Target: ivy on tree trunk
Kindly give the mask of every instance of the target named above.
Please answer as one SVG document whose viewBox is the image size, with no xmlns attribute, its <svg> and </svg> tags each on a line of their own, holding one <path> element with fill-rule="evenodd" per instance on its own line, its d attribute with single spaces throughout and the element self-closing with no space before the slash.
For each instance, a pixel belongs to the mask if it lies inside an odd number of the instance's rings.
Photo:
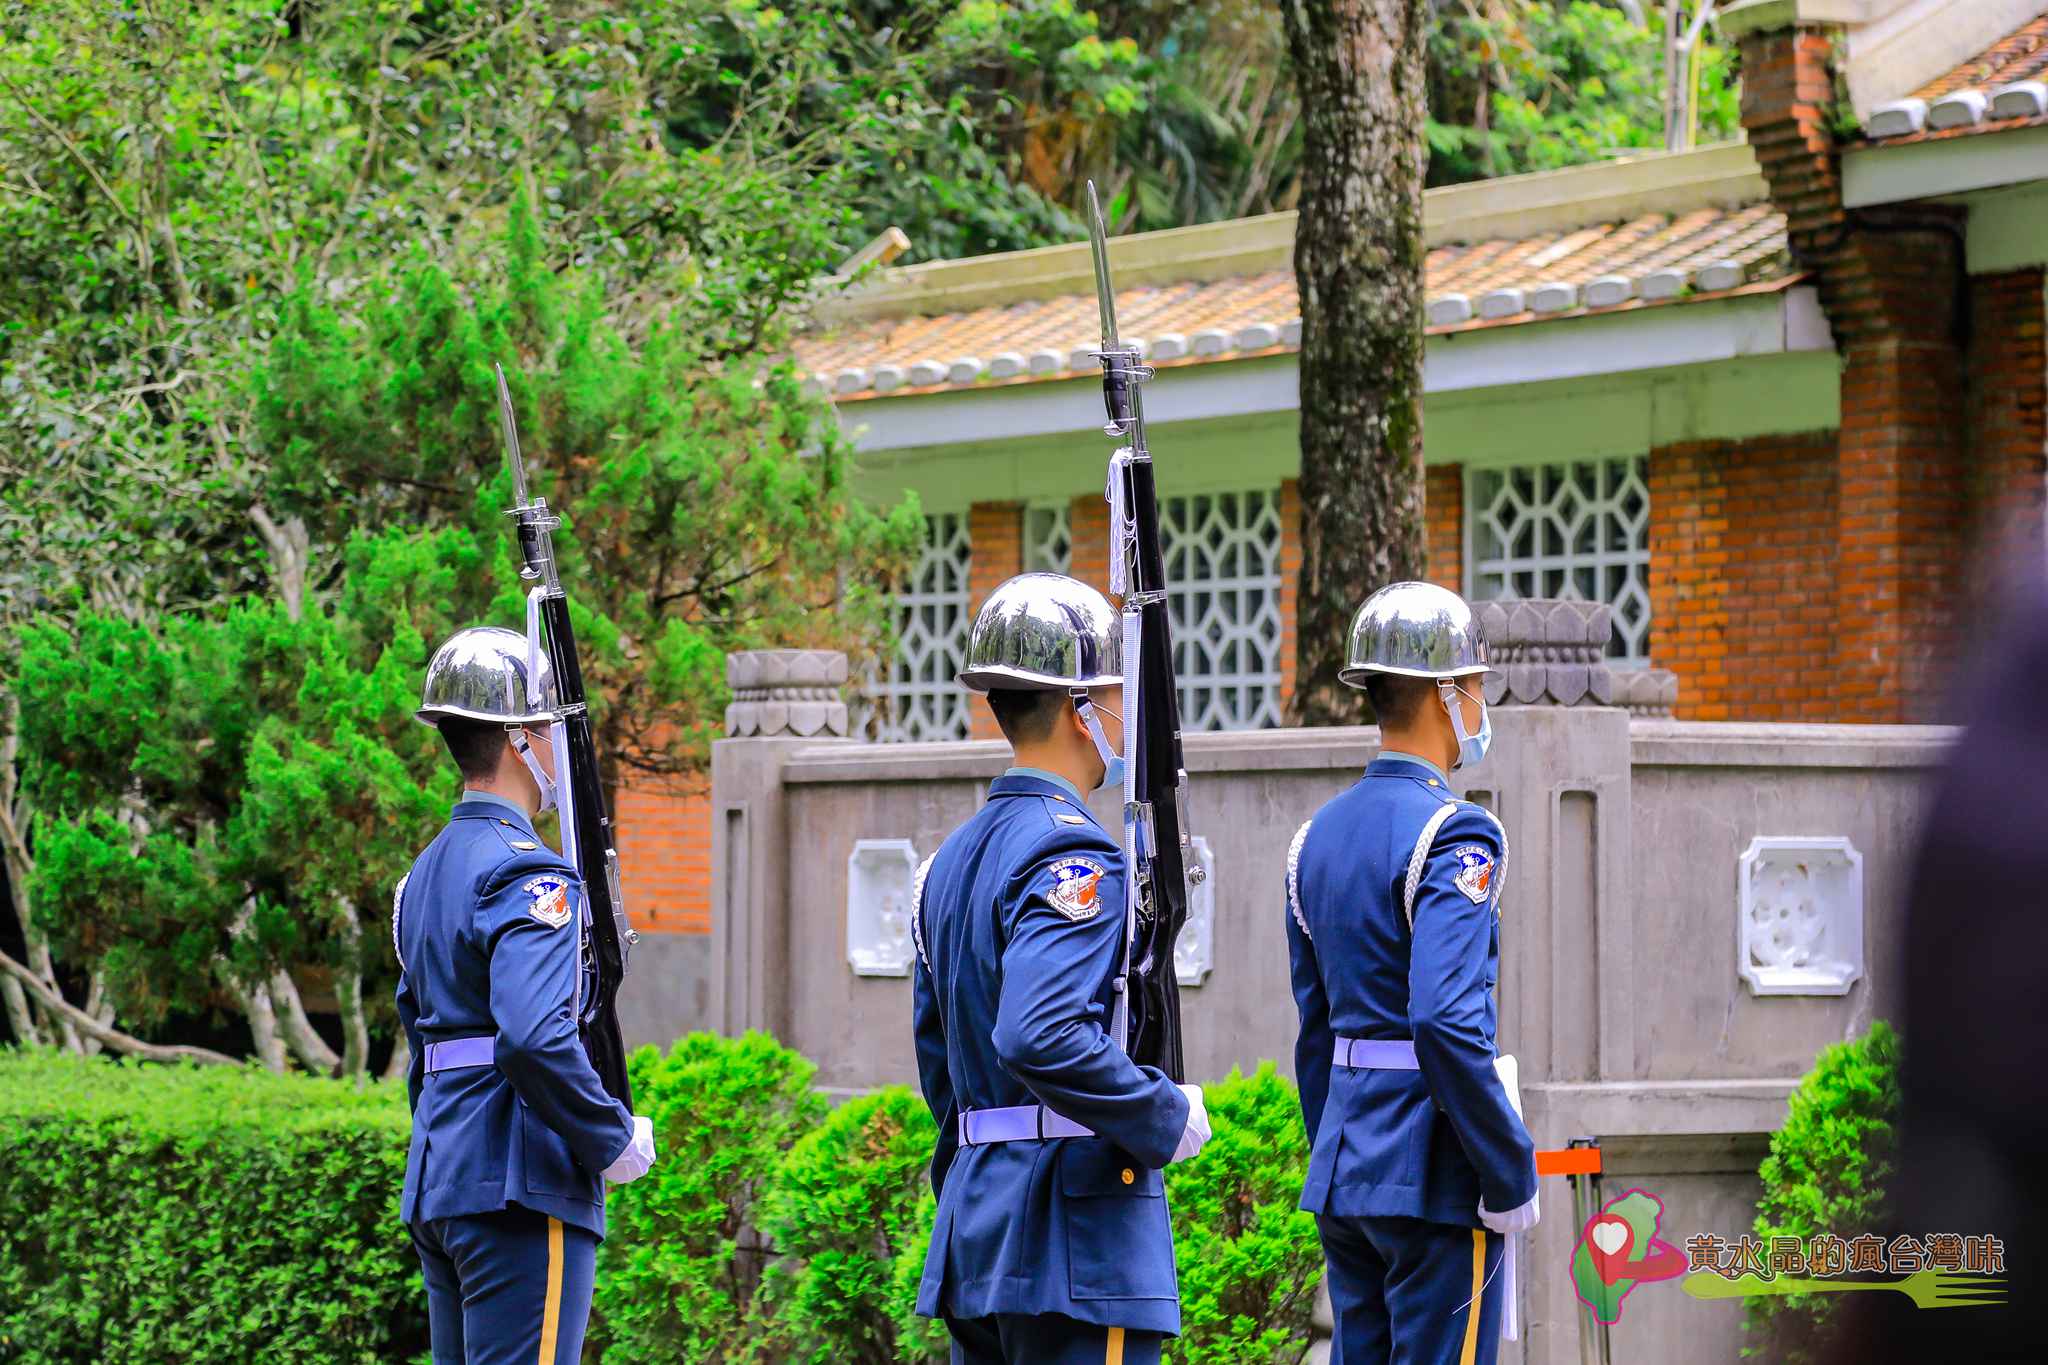
<svg viewBox="0 0 2048 1365">
<path fill-rule="evenodd" d="M 1285 0 L 1281 6 L 1303 114 L 1304 156 L 1295 255 L 1303 328 L 1299 358 L 1302 543 L 1292 718 L 1305 725 L 1357 723 L 1362 701 L 1338 683 L 1350 617 L 1367 594 L 1389 582 L 1420 577 L 1424 569 L 1422 444 L 1425 115 L 1425 0 Z"/>
</svg>

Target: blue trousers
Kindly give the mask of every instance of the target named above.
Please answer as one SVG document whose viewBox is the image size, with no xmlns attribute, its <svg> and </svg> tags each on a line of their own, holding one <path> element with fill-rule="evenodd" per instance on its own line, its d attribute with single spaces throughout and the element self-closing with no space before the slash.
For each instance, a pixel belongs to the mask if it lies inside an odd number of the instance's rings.
<svg viewBox="0 0 2048 1365">
<path fill-rule="evenodd" d="M 592 1299 L 597 1239 L 592 1233 L 516 1205 L 497 1212 L 435 1220 L 410 1226 L 428 1294 L 433 1365 L 574 1365 L 580 1357 Z"/>
<path fill-rule="evenodd" d="M 1336 1326 L 1330 1365 L 1495 1365 L 1499 1348 L 1503 1288 L 1499 1273 L 1506 1240 L 1488 1231 L 1401 1217 L 1318 1217 Z"/>
<path fill-rule="evenodd" d="M 1083 1323 L 1060 1315 L 998 1315 L 971 1319 L 945 1318 L 952 1339 L 951 1365 L 1107 1365 L 1159 1365 L 1163 1334 Z"/>
</svg>

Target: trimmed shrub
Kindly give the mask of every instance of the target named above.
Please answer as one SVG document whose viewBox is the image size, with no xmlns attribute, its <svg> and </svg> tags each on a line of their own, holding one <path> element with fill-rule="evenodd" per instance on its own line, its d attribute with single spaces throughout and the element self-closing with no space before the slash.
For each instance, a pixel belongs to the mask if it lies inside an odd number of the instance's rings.
<svg viewBox="0 0 2048 1365">
<path fill-rule="evenodd" d="M 1879 1019 L 1864 1037 L 1822 1049 L 1813 1068 L 1790 1098 L 1788 1118 L 1771 1139 L 1770 1152 L 1759 1169 L 1764 1190 L 1754 1227 L 1755 1237 L 1793 1236 L 1806 1246 L 1823 1231 L 1846 1239 L 1880 1230 L 1886 1218 L 1885 1188 L 1893 1172 L 1901 1098 L 1898 1080 L 1899 1037 L 1889 1024 Z M 1758 1339 L 1743 1348 L 1744 1356 L 1761 1355 L 1793 1365 L 1816 1360 L 1824 1340 L 1828 1316 L 1839 1294 L 1754 1296 L 1746 1301 L 1745 1329 Z"/>
<path fill-rule="evenodd" d="M 590 1342 L 611 1365 L 660 1360 L 727 1360 L 748 1358 L 753 1330 L 750 1308 L 769 1254 L 754 1223 L 767 1187 L 790 1148 L 824 1118 L 828 1104 L 810 1085 L 814 1065 L 765 1034 L 753 1031 L 735 1040 L 700 1031 L 676 1042 L 666 1055 L 646 1046 L 628 1058 L 636 1108 L 654 1124 L 658 1159 L 646 1177 L 607 1192 L 608 1235 L 600 1250 Z"/>
<path fill-rule="evenodd" d="M 1250 1078 L 1234 1069 L 1224 1081 L 1203 1088 L 1214 1134 L 1195 1159 L 1168 1167 L 1166 1175 L 1182 1306 L 1182 1335 L 1167 1345 L 1167 1358 L 1179 1365 L 1244 1365 L 1301 1361 L 1310 1343 L 1310 1318 L 1324 1266 L 1314 1216 L 1297 1208 L 1307 1169 L 1308 1146 L 1295 1087 L 1265 1061 Z"/>
<path fill-rule="evenodd" d="M 345 1083 L 244 1069 L 148 1067 L 58 1054 L 0 1051 L 0 1360 L 155 1365 L 165 1361 L 368 1362 L 412 1358 L 427 1349 L 425 1300 L 415 1257 L 397 1216 L 409 1126 L 402 1087 L 372 1086 L 359 1092 Z"/>
<path fill-rule="evenodd" d="M 899 1360 L 896 1289 L 899 1260 L 928 1241 L 930 1231 L 927 1168 L 937 1129 L 920 1095 L 894 1085 L 845 1103 L 791 1149 L 762 1208 L 761 1225 L 783 1257 L 769 1269 L 762 1296 L 773 1315 L 768 1326 L 772 1357 L 796 1361 L 893 1365 Z"/>
</svg>

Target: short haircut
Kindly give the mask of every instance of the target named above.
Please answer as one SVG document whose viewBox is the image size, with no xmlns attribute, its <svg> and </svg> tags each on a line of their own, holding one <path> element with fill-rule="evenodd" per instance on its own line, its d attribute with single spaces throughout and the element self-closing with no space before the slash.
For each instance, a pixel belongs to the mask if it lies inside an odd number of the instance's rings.
<svg viewBox="0 0 2048 1365">
<path fill-rule="evenodd" d="M 1435 694 L 1437 679 L 1395 674 L 1373 673 L 1366 676 L 1365 690 L 1378 724 L 1383 727 L 1406 728 L 1418 722 L 1419 709 Z"/>
<path fill-rule="evenodd" d="M 507 733 L 504 723 L 454 716 L 444 716 L 439 719 L 437 727 L 447 748 L 465 779 L 473 781 L 489 779 L 496 774 Z"/>
<path fill-rule="evenodd" d="M 1059 689 L 990 689 L 987 695 L 988 703 L 1005 738 L 1013 745 L 1043 741 L 1052 735 L 1061 710 L 1073 706 L 1071 695 Z"/>
</svg>

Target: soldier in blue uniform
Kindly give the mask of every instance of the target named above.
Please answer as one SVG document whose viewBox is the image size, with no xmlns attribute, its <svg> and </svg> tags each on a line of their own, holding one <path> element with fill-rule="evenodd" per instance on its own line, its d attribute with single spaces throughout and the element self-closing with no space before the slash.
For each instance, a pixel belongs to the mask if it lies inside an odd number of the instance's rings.
<svg viewBox="0 0 2048 1365">
<path fill-rule="evenodd" d="M 1129 934 L 1121 846 L 1084 806 L 1083 793 L 1121 779 L 1121 639 L 1119 618 L 1099 592 L 1060 574 L 1024 574 L 1001 585 L 978 612 L 960 682 L 984 693 L 1014 752 L 1014 766 L 991 784 L 988 802 L 919 869 L 913 894 L 915 1042 L 922 1090 L 940 1128 L 930 1173 L 939 1203 L 916 1311 L 948 1321 L 955 1363 L 1030 1362 L 1034 1365 L 1148 1365 L 1179 1326 L 1177 1287 L 1161 1167 L 1196 1154 L 1209 1132 L 1200 1090 L 1133 1063 L 1123 1048 Z"/>
<path fill-rule="evenodd" d="M 1286 926 L 1300 1026 L 1295 1062 L 1312 1154 L 1300 1207 L 1317 1215 L 1337 1327 L 1331 1360 L 1346 1365 L 1469 1365 L 1496 1360 L 1505 1306 L 1512 1321 L 1510 1238 L 1539 1217 L 1533 1145 L 1514 1094 L 1512 1060 L 1495 1054 L 1500 899 L 1508 853 L 1504 831 L 1490 812 L 1451 794 L 1447 772 L 1479 763 L 1492 734 L 1477 683 L 1489 669 L 1471 610 L 1459 596 L 1433 584 L 1397 583 L 1372 595 L 1355 616 L 1343 682 L 1366 689 L 1381 725 L 1381 752 L 1356 784 L 1321 808 L 1292 839 L 1286 873 Z"/>
<path fill-rule="evenodd" d="M 452 636 L 430 660 L 419 719 L 438 729 L 465 782 L 448 824 L 420 856 L 394 893 L 393 938 L 402 971 L 396 1001 L 412 1056 L 407 1085 L 414 1119 L 401 1203 L 426 1279 L 435 1365 L 566 1364 L 578 1360 L 591 1301 L 596 1247 L 604 1232 L 603 1180 L 622 1184 L 646 1172 L 654 1156 L 650 1122 L 631 1114 L 604 1090 L 579 1040 L 578 1018 L 593 981 L 582 889 L 575 869 L 537 839 L 531 820 L 552 803 L 554 764 L 549 733 L 554 695 L 545 659 L 530 690 L 526 638 L 509 630 L 476 627 Z"/>
</svg>

